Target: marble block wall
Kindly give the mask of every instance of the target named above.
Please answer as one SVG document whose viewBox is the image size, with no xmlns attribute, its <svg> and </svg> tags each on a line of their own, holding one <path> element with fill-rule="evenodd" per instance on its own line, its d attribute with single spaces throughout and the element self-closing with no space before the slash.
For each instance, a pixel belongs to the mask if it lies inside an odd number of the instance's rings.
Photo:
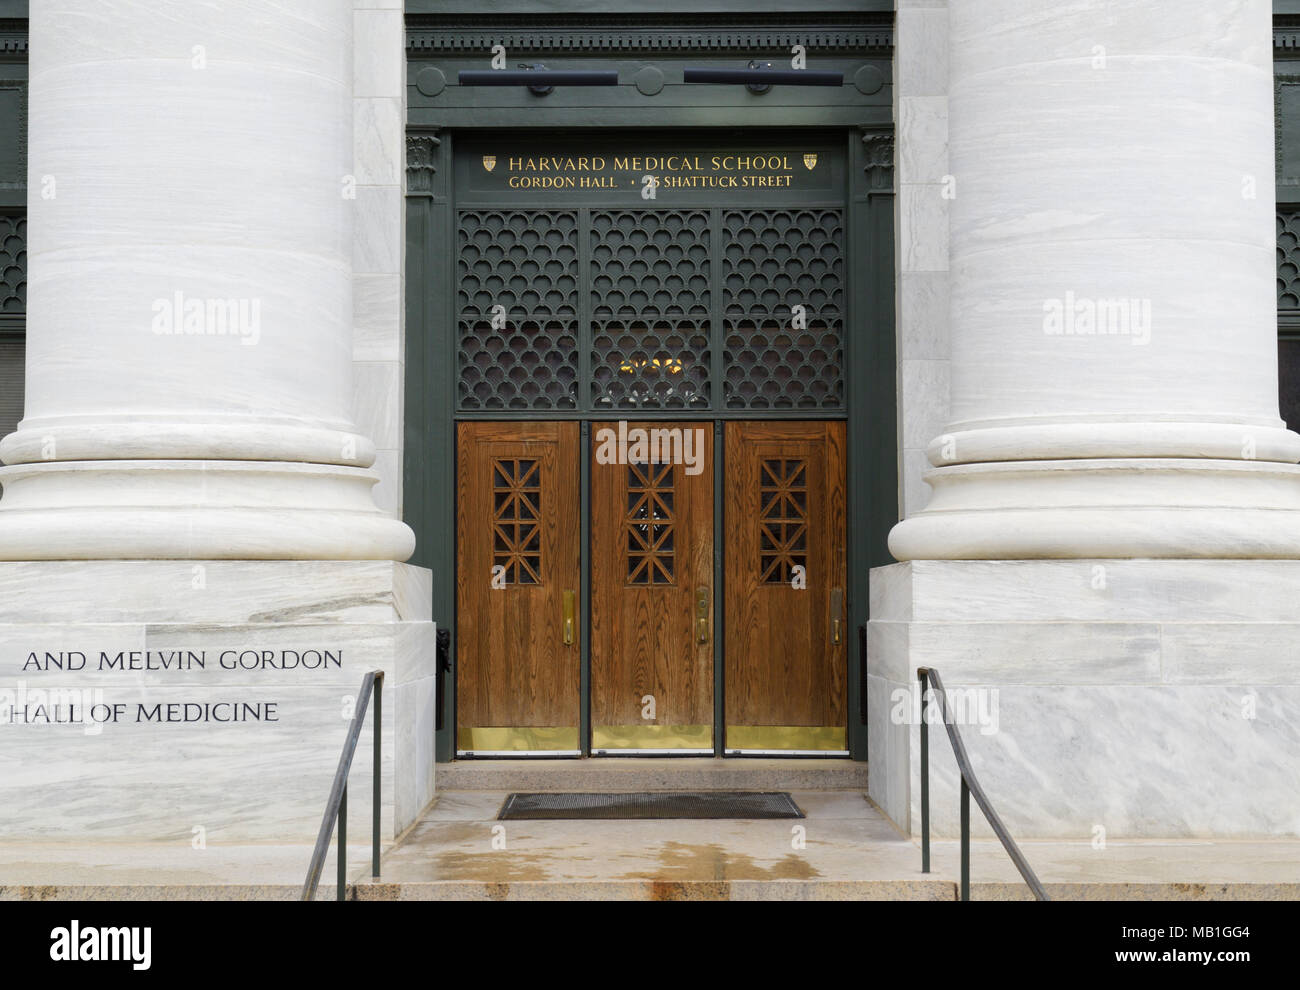
<svg viewBox="0 0 1300 990">
<path fill-rule="evenodd" d="M 200 834 L 209 843 L 252 841 L 312 842 L 316 836 L 364 671 L 383 669 L 382 770 L 382 835 L 389 840 L 417 818 L 434 794 L 435 655 L 429 571 L 393 562 L 243 561 L 46 561 L 0 563 L 0 808 L 0 839 L 192 842 Z M 373 708 L 366 715 L 349 780 L 349 832 L 351 840 L 370 841 Z M 228 721 L 232 708 L 201 708 L 222 703 L 261 706 L 263 721 Z M 67 721 L 75 705 L 83 713 L 80 721 Z M 326 650 L 340 659 L 337 665 L 323 661 Z"/>
<path fill-rule="evenodd" d="M 1300 835 L 1300 807 L 1295 784 L 1300 758 L 1300 560 L 1037 560 L 1033 561 L 916 561 L 872 570 L 868 654 L 870 795 L 900 827 L 919 835 L 919 726 L 916 702 L 916 667 L 934 666 L 962 712 L 962 735 L 977 776 L 1014 837 L 1095 841 L 1106 838 L 1256 838 Z M 931 826 L 939 837 L 959 834 L 958 776 L 943 726 L 930 724 Z M 992 835 L 980 813 L 972 808 L 972 828 L 979 835 Z"/>
<path fill-rule="evenodd" d="M 354 320 L 353 361 L 354 414 L 359 430 L 375 442 L 376 456 L 373 469 L 381 478 L 373 493 L 378 507 L 400 518 L 402 511 L 402 456 L 404 373 L 404 313 L 405 39 L 402 0 L 354 0 L 354 78 L 353 95 L 355 208 L 353 258 L 353 298 Z"/>
<path fill-rule="evenodd" d="M 896 260 L 897 367 L 900 500 L 901 518 L 924 509 L 931 492 L 923 477 L 929 466 L 925 447 L 944 430 L 949 418 L 949 205 L 956 190 L 948 171 L 948 0 L 897 0 L 895 47 L 896 195 Z"/>
</svg>

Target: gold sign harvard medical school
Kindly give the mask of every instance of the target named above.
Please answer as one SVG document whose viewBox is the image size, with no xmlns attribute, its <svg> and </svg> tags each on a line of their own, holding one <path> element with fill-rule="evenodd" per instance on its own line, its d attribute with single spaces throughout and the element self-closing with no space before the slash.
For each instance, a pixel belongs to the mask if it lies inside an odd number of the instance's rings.
<svg viewBox="0 0 1300 990">
<path fill-rule="evenodd" d="M 822 187 L 826 184 L 824 154 L 817 151 L 708 151 L 673 153 L 587 153 L 534 154 L 498 151 L 479 155 L 478 178 L 472 183 L 479 189 L 537 190 L 542 191 L 622 190 L 634 195 L 647 189 L 666 192 L 677 190 L 782 190 Z"/>
</svg>

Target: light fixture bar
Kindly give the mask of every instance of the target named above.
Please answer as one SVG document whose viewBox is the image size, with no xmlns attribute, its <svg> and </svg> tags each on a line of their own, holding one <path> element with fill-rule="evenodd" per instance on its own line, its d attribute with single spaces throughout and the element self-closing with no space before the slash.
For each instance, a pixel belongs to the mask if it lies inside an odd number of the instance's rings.
<svg viewBox="0 0 1300 990">
<path fill-rule="evenodd" d="M 814 70 L 774 69 L 735 69 L 688 67 L 683 70 L 684 83 L 736 84 L 768 86 L 775 85 L 829 86 L 839 86 L 843 84 L 843 74 L 838 72 Z"/>
<path fill-rule="evenodd" d="M 559 86 L 618 86 L 618 72 L 614 70 L 526 70 L 461 70 L 458 74 L 458 83 L 463 86 L 525 86 L 529 88 Z"/>
</svg>

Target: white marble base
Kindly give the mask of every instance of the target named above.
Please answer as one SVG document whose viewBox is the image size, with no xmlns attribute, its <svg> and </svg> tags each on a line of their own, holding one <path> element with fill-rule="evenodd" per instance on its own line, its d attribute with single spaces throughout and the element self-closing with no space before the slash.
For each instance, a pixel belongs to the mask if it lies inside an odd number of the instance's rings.
<svg viewBox="0 0 1300 990">
<path fill-rule="evenodd" d="M 1300 803 L 1295 796 L 1295 769 L 1300 763 L 1300 560 L 1020 560 L 1016 561 L 916 561 L 872 570 L 868 652 L 870 795 L 901 828 L 920 834 L 919 731 L 914 700 L 918 665 L 937 668 L 950 694 L 975 689 L 952 701 L 968 702 L 962 735 L 980 780 L 1014 837 L 1094 840 L 1128 838 L 1259 838 L 1300 836 Z M 957 834 L 959 805 L 955 765 L 943 726 L 930 726 L 932 828 L 938 837 Z M 975 834 L 991 835 L 978 810 L 971 811 Z"/>
<path fill-rule="evenodd" d="M 948 465 L 934 468 L 924 476 L 934 493 L 926 508 L 898 524 L 890 533 L 889 549 L 898 560 L 1114 558 L 1300 558 L 1300 468 L 1295 463 L 1186 457 L 1093 459 L 1061 453 L 1066 459 L 1037 461 L 1011 460 Z M 1243 445 L 1253 441 L 1250 433 L 1238 432 Z"/>
<path fill-rule="evenodd" d="M 230 559 L 405 560 L 414 551 L 414 535 L 406 524 L 378 509 L 371 492 L 379 477 L 367 468 L 308 463 L 236 460 L 119 460 L 54 461 L 0 466 L 0 560 L 173 559 Z"/>
<path fill-rule="evenodd" d="M 434 794 L 435 655 L 429 571 L 387 561 L 213 561 L 0 562 L 0 822 L 0 839 L 17 840 L 243 841 L 310 842 L 316 834 L 364 671 L 383 669 L 382 828 L 389 839 L 415 820 Z M 373 707 L 366 717 L 350 776 L 349 829 L 352 839 L 370 837 Z M 177 720 L 223 701 L 274 707 L 275 720 L 251 721 L 162 721 L 170 704 Z M 90 723 L 52 724 L 35 714 L 41 705 L 94 711 Z"/>
</svg>

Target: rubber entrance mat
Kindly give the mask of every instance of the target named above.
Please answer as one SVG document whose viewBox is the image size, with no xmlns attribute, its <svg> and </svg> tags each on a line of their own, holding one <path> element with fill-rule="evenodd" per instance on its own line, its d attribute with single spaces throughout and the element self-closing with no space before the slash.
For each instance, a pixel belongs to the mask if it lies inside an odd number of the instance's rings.
<svg viewBox="0 0 1300 990">
<path fill-rule="evenodd" d="M 786 792 L 643 792 L 639 793 L 513 793 L 508 796 L 498 816 L 498 820 L 641 820 L 664 819 L 788 819 L 806 817 Z"/>
</svg>

